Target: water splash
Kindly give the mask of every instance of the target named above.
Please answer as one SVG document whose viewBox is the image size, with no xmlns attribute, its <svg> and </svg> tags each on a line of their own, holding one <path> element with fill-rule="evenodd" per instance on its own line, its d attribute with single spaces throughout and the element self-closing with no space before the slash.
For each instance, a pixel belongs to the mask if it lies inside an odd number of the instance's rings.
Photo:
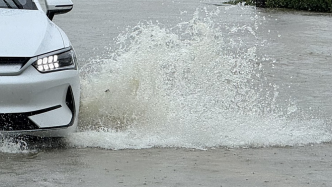
<svg viewBox="0 0 332 187">
<path fill-rule="evenodd" d="M 258 28 L 257 15 L 253 16 L 252 23 L 236 27 L 228 27 L 216 21 L 220 11 L 209 11 L 202 9 L 195 12 L 192 19 L 170 28 L 159 23 L 147 22 L 141 23 L 116 37 L 117 49 L 109 52 L 109 58 L 91 62 L 82 68 L 82 103 L 80 118 L 80 131 L 67 139 L 69 144 L 75 147 L 100 147 L 108 149 L 113 149 L 161 147 L 175 147 L 204 148 L 224 146 L 230 147 L 247 146 L 259 147 L 264 146 L 279 146 L 318 143 L 331 140 L 331 133 L 324 121 L 319 119 L 303 120 L 286 117 L 298 110 L 294 104 L 285 109 L 279 108 L 275 101 L 278 96 L 277 85 L 262 83 L 261 65 L 256 52 L 256 45 L 247 43 L 239 37 L 239 33 L 246 36 L 258 37 L 255 32 Z"/>
<path fill-rule="evenodd" d="M 0 153 L 28 153 L 29 151 L 28 145 L 25 140 L 14 138 L 16 137 L 4 137 L 0 135 Z"/>
<path fill-rule="evenodd" d="M 64 138 L 55 138 L 37 137 L 25 135 L 18 135 L 20 134 L 12 135 L 1 135 L 0 133 L 0 153 L 11 154 L 33 155 L 38 152 L 42 150 L 45 151 L 51 149 L 60 149 L 67 148 L 67 145 Z"/>
</svg>

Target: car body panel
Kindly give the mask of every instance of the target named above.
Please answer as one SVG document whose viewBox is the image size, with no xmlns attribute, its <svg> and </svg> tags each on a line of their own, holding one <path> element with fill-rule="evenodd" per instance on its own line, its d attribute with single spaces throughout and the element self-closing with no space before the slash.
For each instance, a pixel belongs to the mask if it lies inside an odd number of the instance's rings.
<svg viewBox="0 0 332 187">
<path fill-rule="evenodd" d="M 73 117 L 71 112 L 69 108 L 65 105 L 64 105 L 59 108 L 40 114 L 29 116 L 29 120 L 30 119 L 41 128 L 45 129 L 46 128 L 54 128 L 64 126 L 68 126 L 66 125 L 70 124 L 72 117 Z"/>
<path fill-rule="evenodd" d="M 18 135 L 16 134 L 49 137 L 63 137 L 68 135 L 76 130 L 79 110 L 80 90 L 79 73 L 77 69 L 77 63 L 73 68 L 61 69 L 57 71 L 42 72 L 32 65 L 40 58 L 69 50 L 73 51 L 71 44 L 66 34 L 48 18 L 37 0 L 33 0 L 36 4 L 37 10 L 10 9 L 0 8 L 0 135 Z M 17 59 L 28 59 L 26 62 L 19 64 Z M 77 59 L 72 57 L 74 64 Z"/>
<path fill-rule="evenodd" d="M 33 66 L 29 66 L 21 75 L 17 76 L 0 76 L 0 83 L 1 87 L 0 92 L 0 111 L 6 111 L 6 113 L 17 113 L 29 111 L 34 111 L 58 105 L 64 104 L 64 98 L 68 87 L 70 84 L 74 92 L 79 92 L 79 83 L 78 72 L 73 70 L 68 70 L 42 74 L 38 72 Z M 79 98 L 79 95 L 74 95 L 75 98 Z M 75 102 L 79 102 L 78 100 Z"/>
<path fill-rule="evenodd" d="M 66 47 L 68 46 L 68 41 L 66 46 L 64 44 L 64 40 L 58 27 L 54 23 L 49 20 L 43 11 L 37 10 L 6 9 L 0 7 L 0 21 L 1 25 L 0 44 L 0 56 L 13 57 L 31 57 L 35 56 Z M 69 40 L 65 38 L 67 41 Z"/>
</svg>

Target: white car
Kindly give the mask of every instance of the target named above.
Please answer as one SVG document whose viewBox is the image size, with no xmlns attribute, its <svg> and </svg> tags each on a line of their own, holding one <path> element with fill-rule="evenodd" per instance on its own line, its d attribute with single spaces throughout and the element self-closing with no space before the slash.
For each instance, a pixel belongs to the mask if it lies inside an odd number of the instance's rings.
<svg viewBox="0 0 332 187">
<path fill-rule="evenodd" d="M 80 93 L 79 74 L 77 66 L 77 61 L 75 53 L 67 36 L 60 28 L 51 21 L 54 15 L 69 12 L 73 6 L 72 0 L 45 0 L 47 12 L 44 12 L 38 0 L 0 0 L 0 134 L 18 134 L 45 137 L 63 137 L 76 130 L 78 118 Z"/>
</svg>

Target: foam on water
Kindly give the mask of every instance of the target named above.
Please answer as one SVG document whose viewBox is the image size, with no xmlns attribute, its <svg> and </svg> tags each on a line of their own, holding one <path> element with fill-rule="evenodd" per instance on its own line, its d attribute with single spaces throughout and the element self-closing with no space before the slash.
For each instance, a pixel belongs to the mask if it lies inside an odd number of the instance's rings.
<svg viewBox="0 0 332 187">
<path fill-rule="evenodd" d="M 321 119 L 305 119 L 289 116 L 298 110 L 296 105 L 285 103 L 286 108 L 278 107 L 276 100 L 278 93 L 277 85 L 263 83 L 262 66 L 254 45 L 246 43 L 238 36 L 257 37 L 255 32 L 258 28 L 257 15 L 252 15 L 252 23 L 238 26 L 226 26 L 217 21 L 219 11 L 208 11 L 203 9 L 196 11 L 192 19 L 169 28 L 159 23 L 149 22 L 140 23 L 136 26 L 127 30 L 116 38 L 117 48 L 109 51 L 108 58 L 94 60 L 82 68 L 82 95 L 79 131 L 66 140 L 74 147 L 98 147 L 110 149 L 165 147 L 209 148 L 223 146 L 231 147 L 248 146 L 252 147 L 298 145 L 331 141 L 331 128 Z"/>
</svg>

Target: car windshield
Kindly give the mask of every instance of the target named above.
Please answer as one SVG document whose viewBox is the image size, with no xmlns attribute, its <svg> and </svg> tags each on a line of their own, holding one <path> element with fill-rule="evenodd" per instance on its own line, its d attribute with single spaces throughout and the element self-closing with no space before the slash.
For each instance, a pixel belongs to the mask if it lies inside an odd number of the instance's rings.
<svg viewBox="0 0 332 187">
<path fill-rule="evenodd" d="M 33 10 L 37 10 L 37 8 L 35 4 L 32 0 L 0 0 L 0 8 L 4 8 L 17 9 L 24 9 Z"/>
</svg>

